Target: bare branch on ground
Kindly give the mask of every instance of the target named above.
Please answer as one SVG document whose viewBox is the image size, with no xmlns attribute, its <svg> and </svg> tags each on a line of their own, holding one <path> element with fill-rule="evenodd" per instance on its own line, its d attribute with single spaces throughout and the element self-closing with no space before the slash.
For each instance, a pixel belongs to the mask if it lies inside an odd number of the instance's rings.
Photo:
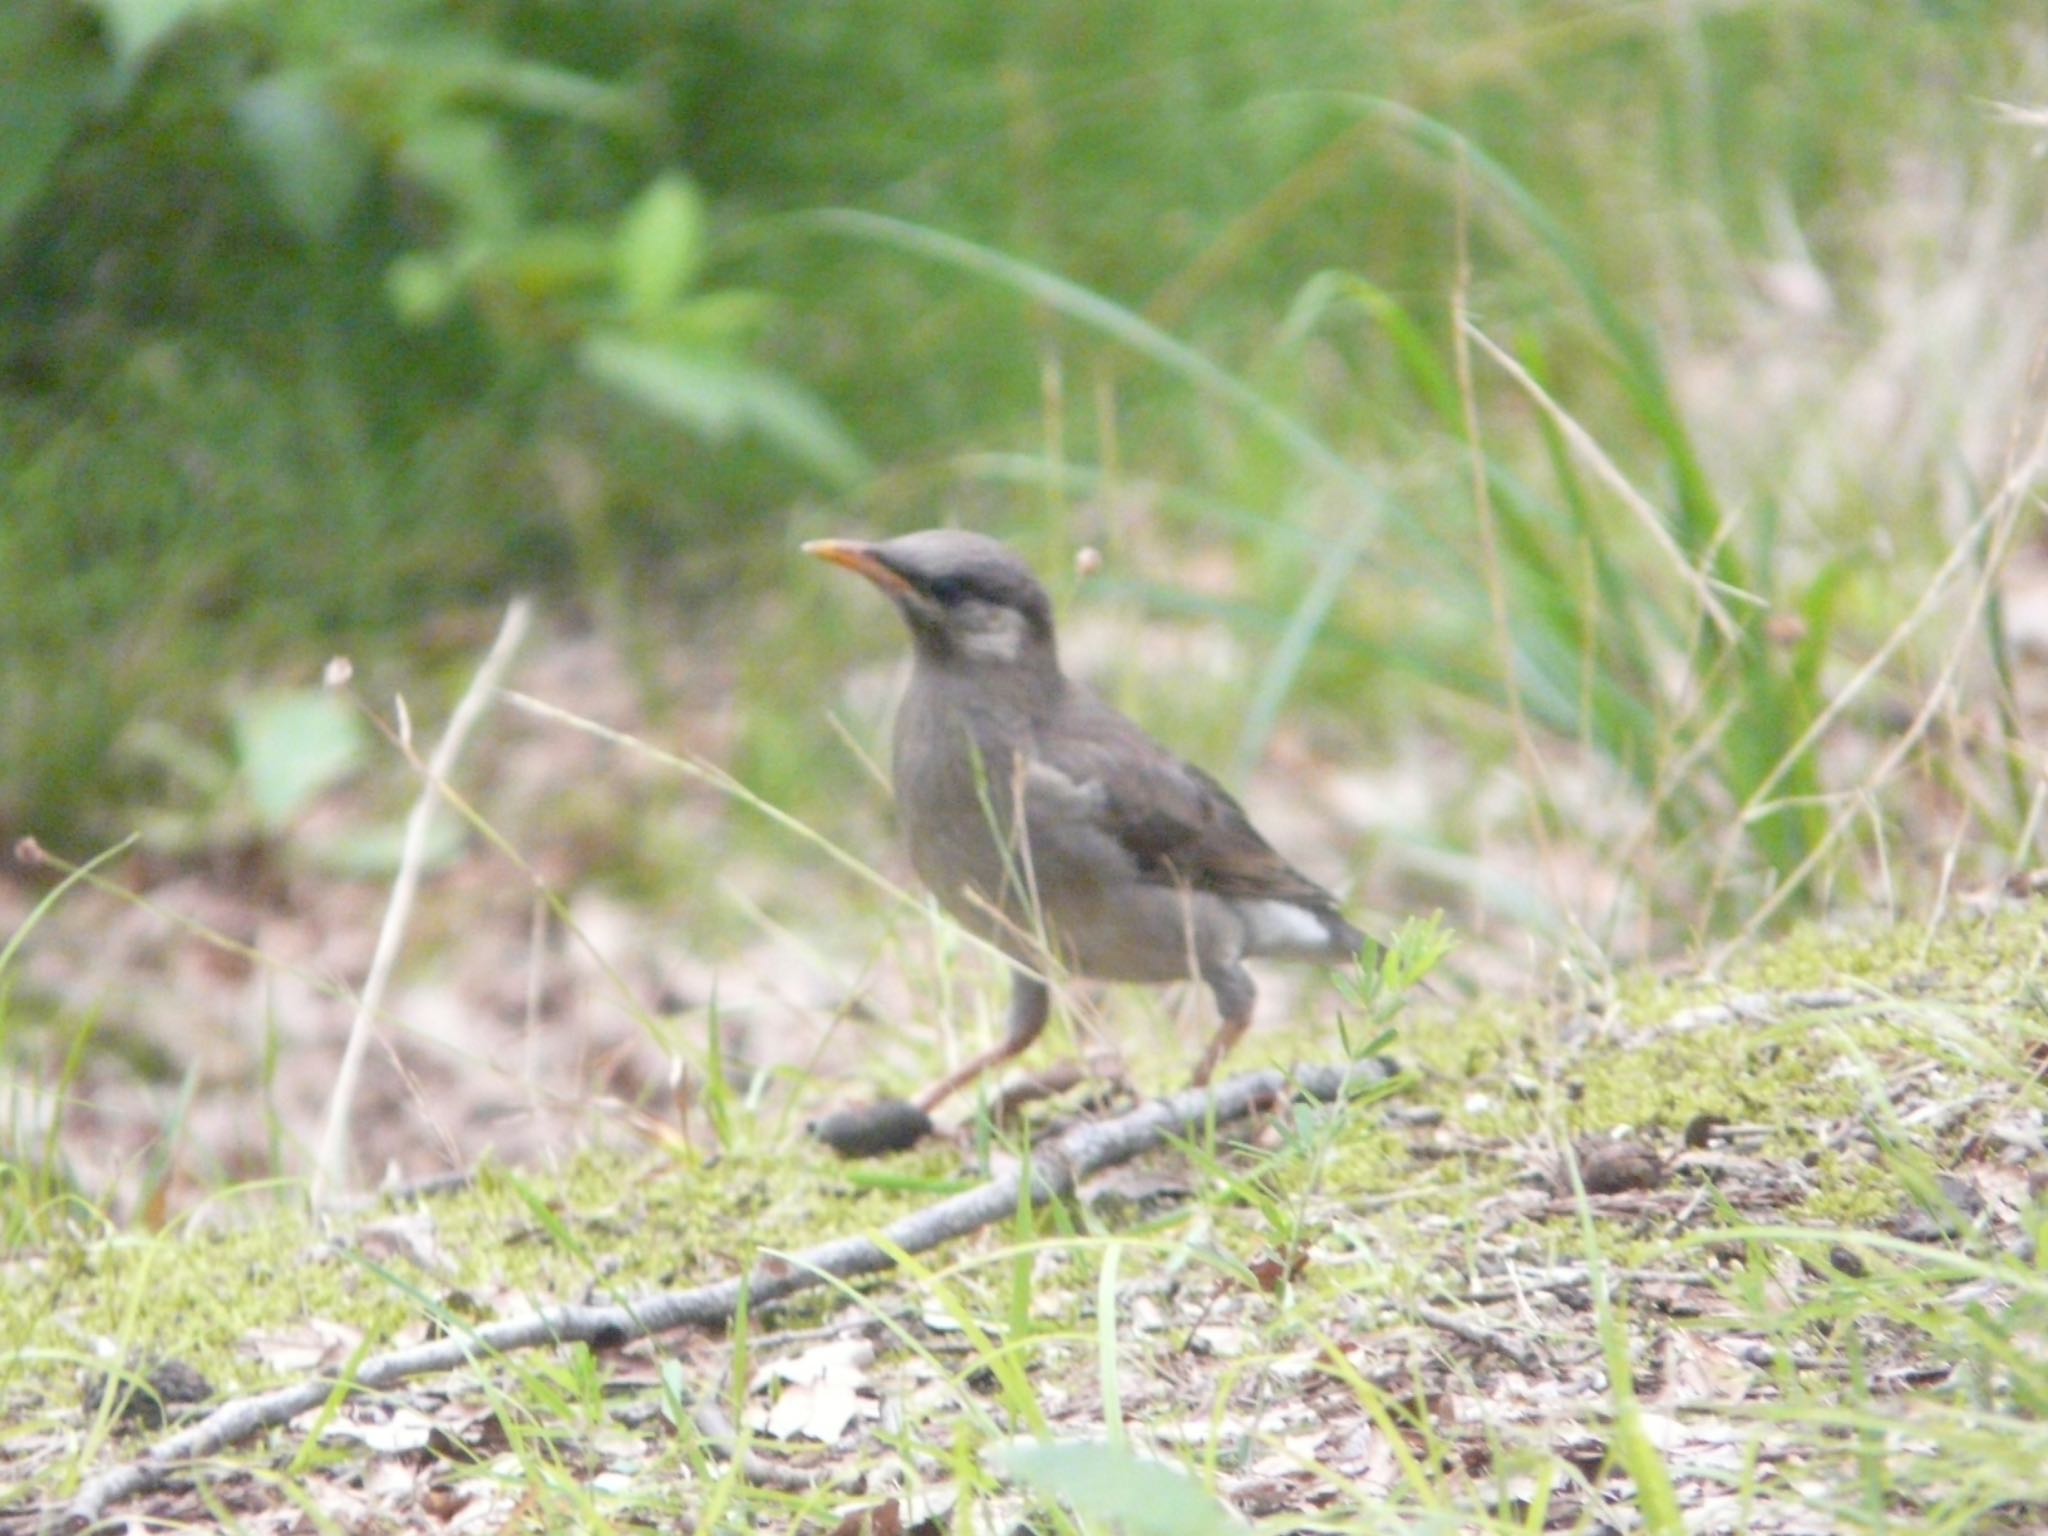
<svg viewBox="0 0 2048 1536">
<path fill-rule="evenodd" d="M 894 1266 L 893 1252 L 920 1253 L 1016 1216 L 1021 1201 L 1034 1208 L 1067 1198 L 1087 1176 L 1179 1139 L 1234 1121 L 1295 1095 L 1322 1101 L 1336 1100 L 1390 1080 L 1394 1068 L 1376 1058 L 1347 1067 L 1307 1069 L 1292 1077 L 1274 1069 L 1245 1075 L 1210 1090 L 1193 1089 L 1148 1103 L 1115 1119 L 1082 1125 L 1036 1148 L 1029 1164 L 897 1220 L 875 1239 L 846 1236 L 785 1256 L 767 1255 L 751 1275 L 611 1305 L 564 1305 L 480 1327 L 469 1333 L 368 1357 L 344 1378 L 319 1377 L 226 1403 L 202 1420 L 159 1442 L 141 1458 L 89 1478 L 67 1508 L 53 1512 L 47 1528 L 75 1532 L 98 1521 L 109 1506 L 158 1486 L 191 1461 L 211 1455 L 355 1391 L 387 1389 L 398 1382 L 527 1349 L 579 1342 L 604 1349 L 682 1327 L 716 1327 L 730 1322 L 744 1298 L 751 1312 L 839 1280 L 886 1271 Z"/>
</svg>

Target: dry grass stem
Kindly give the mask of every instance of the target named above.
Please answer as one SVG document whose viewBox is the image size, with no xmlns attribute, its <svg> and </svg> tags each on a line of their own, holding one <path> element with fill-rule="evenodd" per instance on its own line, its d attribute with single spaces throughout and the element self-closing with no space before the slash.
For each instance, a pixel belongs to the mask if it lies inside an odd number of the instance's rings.
<svg viewBox="0 0 2048 1536">
<path fill-rule="evenodd" d="M 429 837 L 441 792 L 476 722 L 496 693 L 500 681 L 531 626 L 532 603 L 522 596 L 509 605 L 496 638 L 423 770 L 425 782 L 406 822 L 399 869 L 380 929 L 367 980 L 359 996 L 330 1100 L 310 1189 L 311 1203 L 318 1209 L 332 1191 L 346 1184 L 349 1130 L 364 1055 L 408 924 L 426 858 Z"/>
</svg>

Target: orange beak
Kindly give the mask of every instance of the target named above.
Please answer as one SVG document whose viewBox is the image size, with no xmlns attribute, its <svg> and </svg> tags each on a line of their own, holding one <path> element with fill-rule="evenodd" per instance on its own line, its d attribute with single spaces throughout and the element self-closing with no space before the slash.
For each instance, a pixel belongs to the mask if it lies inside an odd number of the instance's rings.
<svg viewBox="0 0 2048 1536">
<path fill-rule="evenodd" d="M 914 590 L 907 580 L 884 564 L 877 556 L 873 544 L 851 540 L 823 539 L 806 542 L 801 547 L 804 553 L 852 571 L 864 577 L 893 598 L 909 594 Z"/>
</svg>

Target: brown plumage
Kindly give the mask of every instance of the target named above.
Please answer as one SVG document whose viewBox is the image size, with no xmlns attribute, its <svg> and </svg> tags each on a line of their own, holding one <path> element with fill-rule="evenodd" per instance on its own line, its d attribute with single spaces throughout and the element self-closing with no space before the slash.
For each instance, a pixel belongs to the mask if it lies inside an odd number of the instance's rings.
<svg viewBox="0 0 2048 1536">
<path fill-rule="evenodd" d="M 972 533 L 936 529 L 883 542 L 817 541 L 806 552 L 860 573 L 891 597 L 912 634 L 914 671 L 894 729 L 894 772 L 898 810 L 914 866 L 950 914 L 1016 959 L 1007 1038 L 928 1090 L 918 1102 L 927 1110 L 960 1086 L 1028 1046 L 1045 1024 L 1050 998 L 1041 976 L 1052 958 L 1083 977 L 1156 983 L 1200 977 L 1216 997 L 1222 1021 L 1194 1075 L 1202 1084 L 1249 1024 L 1256 990 L 1241 961 L 1250 956 L 1340 962 L 1359 953 L 1364 937 L 1341 917 L 1333 896 L 1289 865 L 1254 828 L 1238 803 L 1208 774 L 1184 762 L 1060 669 L 1049 598 L 1027 566 L 1001 543 Z"/>
</svg>

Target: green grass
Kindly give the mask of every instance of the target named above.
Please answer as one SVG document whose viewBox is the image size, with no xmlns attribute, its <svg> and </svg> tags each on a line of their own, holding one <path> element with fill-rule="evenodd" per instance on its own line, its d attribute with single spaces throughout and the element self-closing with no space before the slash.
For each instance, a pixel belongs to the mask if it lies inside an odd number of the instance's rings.
<svg viewBox="0 0 2048 1536">
<path fill-rule="evenodd" d="M 1725 410 L 1686 379 L 1757 344 L 1756 272 L 1799 262 L 1835 296 L 1830 335 L 1849 351 L 1884 340 L 1881 277 L 1918 218 L 1902 157 L 1987 175 L 2016 147 L 1979 103 L 2026 96 L 2023 7 L 1889 4 L 1857 16 L 1741 5 L 1702 15 L 1506 0 L 1478 12 L 1326 3 L 1255 22 L 1221 5 L 1116 18 L 1048 2 L 996 29 L 971 29 L 909 0 L 866 22 L 800 6 L 764 30 L 715 5 L 680 20 L 592 14 L 568 30 L 513 8 L 476 25 L 492 46 L 604 83 L 644 67 L 655 83 L 630 135 L 567 114 L 533 142 L 534 218 L 630 192 L 670 129 L 713 198 L 717 279 L 758 283 L 788 300 L 767 354 L 820 392 L 885 466 L 832 526 L 965 520 L 1011 532 L 1055 568 L 1077 542 L 1107 543 L 1118 600 L 1232 634 L 1248 667 L 1185 732 L 1240 778 L 1262 758 L 1280 718 L 1316 720 L 1337 752 L 1372 755 L 1378 722 L 1429 720 L 1476 765 L 1508 760 L 1532 786 L 1531 837 L 1568 840 L 1577 751 L 1618 777 L 1655 825 L 1599 852 L 1631 859 L 1636 903 L 1695 893 L 1654 942 L 1730 931 L 1756 911 L 1855 894 L 1875 848 L 1836 807 L 1891 788 L 1824 775 L 1826 709 L 1846 671 L 1879 648 L 1944 551 L 1921 516 L 1951 471 L 1939 456 L 1902 465 L 1873 490 L 1843 464 L 1830 494 L 1718 442 Z M 62 163 L 84 190 L 67 215 L 25 204 L 11 237 L 30 313 L 1 460 L 7 650 L 50 660 L 9 671 L 3 823 L 75 844 L 166 789 L 133 737 L 164 716 L 196 735 L 224 729 L 223 673 L 303 678 L 330 652 L 417 651 L 425 617 L 532 582 L 594 611 L 644 658 L 708 592 L 737 593 L 763 667 L 740 661 L 751 704 L 736 767 L 775 801 L 828 821 L 858 770 L 826 745 L 815 704 L 838 657 L 812 600 L 786 600 L 792 473 L 766 454 L 703 447 L 474 326 L 407 332 L 382 304 L 391 230 L 365 215 L 327 252 L 277 242 L 251 284 L 201 249 L 115 306 L 95 305 L 80 275 L 97 248 L 128 262 L 166 237 L 170 192 L 127 198 L 130 183 L 193 188 L 212 218 L 253 238 L 271 216 L 218 111 L 202 32 L 118 120 L 93 126 Z M 1988 835 L 2011 844 L 2026 821 L 2024 776 L 1949 762 L 1957 790 Z M 1861 690 L 1874 708 L 1962 644 L 1944 602 Z M 1138 548 L 1227 553 L 1235 590 L 1194 597 Z M 1547 914 L 1610 944 L 1636 921 L 1628 906 Z M 864 239 L 820 238 L 817 208 L 856 207 Z M 1827 387 L 1818 369 L 1786 413 L 1816 416 Z M 1486 347 L 1498 346 L 1556 405 L 1541 408 Z M 1159 708 L 1145 679 L 1110 679 L 1126 702 Z M 100 656 L 91 686 L 59 658 Z M 1446 852 L 1482 836 L 1452 818 Z"/>
<path fill-rule="evenodd" d="M 550 1519 L 614 1529 L 637 1512 L 721 1523 L 845 1509 L 845 1497 L 762 1488 L 708 1452 L 684 1404 L 723 1400 L 736 1423 L 788 1391 L 755 1373 L 816 1343 L 803 1329 L 868 1318 L 878 1357 L 866 1370 L 897 1410 L 838 1449 L 830 1465 L 866 1467 L 874 1494 L 924 1492 L 1004 1507 L 1031 1488 L 1089 1528 L 1115 1515 L 1120 1457 L 1181 1466 L 1164 1507 L 1218 1512 L 1257 1465 L 1290 1465 L 1322 1490 L 1319 1517 L 1332 1532 L 1424 1528 L 1434 1519 L 1497 1532 L 1544 1528 L 1543 1507 L 1583 1530 L 1610 1500 L 1663 1530 L 1739 1494 L 1763 1513 L 1834 1506 L 1852 1529 L 1928 1532 L 1991 1528 L 2036 1498 L 2044 1401 L 2036 1335 L 2048 1298 L 2008 1210 L 1983 1234 L 1927 1244 L 1889 1235 L 1893 1212 L 1944 1169 L 2002 1188 L 1986 1129 L 2038 1111 L 2040 1088 L 2023 1065 L 2041 1042 L 2039 911 L 2023 907 L 1999 919 L 1883 932 L 1833 949 L 1812 933 L 1731 983 L 1624 980 L 1591 1033 L 1532 1006 L 1400 1016 L 1395 1047 L 1414 1071 L 1395 1097 L 1348 1111 L 1299 1112 L 1254 1145 L 1194 1145 L 1164 1162 L 1190 1193 L 1149 1211 L 1086 1206 L 1027 1213 L 982 1239 L 906 1261 L 894 1277 L 828 1292 L 657 1361 L 573 1349 L 497 1360 L 454 1382 L 439 1415 L 458 1439 L 494 1416 L 504 1437 L 481 1464 L 435 1463 L 431 1480 L 474 1497 L 526 1497 Z M 77 1406 L 75 1379 L 98 1356 L 191 1363 L 225 1393 L 262 1387 L 313 1326 L 364 1347 L 576 1295 L 620 1296 L 731 1272 L 754 1254 L 875 1228 L 924 1199 L 915 1184 L 954 1163 L 937 1152 L 864 1179 L 780 1131 L 744 1122 L 720 1161 L 588 1155 L 553 1173 L 486 1169 L 471 1190 L 352 1215 L 316 1232 L 261 1191 L 229 1192 L 164 1231 L 110 1232 L 81 1207 L 43 1209 L 13 1235 L 0 1297 L 0 1397 L 8 1406 L 11 1498 L 59 1495 L 95 1462 L 134 1450 L 132 1436 Z M 1685 1122 L 1705 1111 L 1762 1133 L 1651 1198 L 1574 1196 L 1557 1151 L 1627 1127 L 1681 1162 Z M 263 1474 L 284 1497 L 313 1502 L 367 1452 L 298 1432 Z M 1289 1402 L 1306 1392 L 1318 1418 L 1388 1440 L 1366 1485 L 1298 1447 Z M 1498 1359 L 1418 1320 L 1448 1311 L 1529 1351 L 1560 1384 L 1533 1416 Z M 1357 1000 L 1367 1019 L 1395 1016 L 1405 985 Z M 1570 1271 L 1586 1301 L 1559 1309 L 1551 1277 Z M 1816 982 L 1862 1000 L 1813 1006 Z M 1928 1092 L 1906 1087 L 1929 1060 L 1941 1064 Z M 381 1227 L 425 1236 L 394 1251 Z M 1035 1441 L 1094 1450 L 1015 1452 Z"/>
<path fill-rule="evenodd" d="M 1653 1530 L 1804 1498 L 1850 1530 L 2025 1530 L 2041 1506 L 2044 1293 L 2018 1236 L 2039 1221 L 2008 1138 L 2039 1118 L 2039 916 L 1959 917 L 1957 898 L 2038 862 L 2039 789 L 1998 582 L 2026 527 L 2041 392 L 2029 381 L 2043 199 L 2025 138 L 1987 105 L 2042 96 L 2040 21 L 2020 2 L 1687 8 L 1501 0 L 1478 6 L 1027 6 L 996 23 L 916 0 L 865 13 L 807 3 L 763 17 L 723 1 L 681 12 L 504 5 L 442 23 L 631 100 L 630 133 L 525 108 L 505 116 L 533 198 L 519 234 L 600 225 L 678 159 L 711 196 L 706 281 L 778 296 L 758 358 L 817 393 L 880 468 L 851 494 L 754 445 L 685 434 L 574 374 L 585 296 L 536 302 L 492 262 L 440 328 L 406 329 L 387 303 L 391 259 L 473 236 L 447 177 L 387 177 L 330 244 L 281 228 L 224 111 L 254 54 L 198 35 L 51 137 L 49 198 L 1 182 L 0 827 L 74 854 L 142 823 L 184 829 L 151 853 L 321 877 L 290 825 L 255 826 L 178 765 L 228 765 L 254 688 L 307 684 L 335 651 L 426 720 L 511 587 L 538 586 L 566 631 L 588 620 L 627 657 L 659 768 L 733 804 L 716 829 L 659 813 L 672 781 L 593 772 L 550 811 L 584 878 L 675 916 L 713 954 L 783 926 L 905 971 L 926 1009 L 875 1023 L 877 1088 L 992 1029 L 978 960 L 875 877 L 887 802 L 868 774 L 882 716 L 848 674 L 901 653 L 885 614 L 794 567 L 796 537 L 961 522 L 1012 536 L 1049 575 L 1065 619 L 1111 634 L 1096 682 L 1234 784 L 1278 762 L 1304 795 L 1352 770 L 1424 781 L 1403 822 L 1351 832 L 1360 907 L 1452 910 L 1493 973 L 1556 980 L 1545 1001 L 1473 995 L 1400 1039 L 1418 1122 L 1304 1114 L 1255 1147 L 1198 1147 L 1179 1165 L 1190 1198 L 1134 1218 L 1049 1211 L 900 1275 L 631 1369 L 586 1351 L 494 1362 L 459 1385 L 470 1431 L 494 1414 L 505 1452 L 431 1477 L 544 1527 L 835 1525 L 853 1498 L 760 1488 L 713 1453 L 685 1398 L 763 1406 L 751 1369 L 838 1303 L 872 1312 L 893 1418 L 852 1459 L 1015 1523 L 1028 1493 L 1048 1529 L 1143 1528 L 1113 1490 L 1178 1463 L 1151 1510 L 1193 1529 L 1256 1476 L 1314 1478 L 1331 1531 L 1595 1529 L 1609 1500 Z M 499 1170 L 429 1211 L 451 1272 L 414 1275 L 300 1223 L 279 1191 L 182 1162 L 198 1079 L 160 1058 L 158 1143 L 108 1189 L 82 1188 L 63 1161 L 65 1115 L 123 1030 L 33 991 L 19 953 L 44 909 L 0 953 L 0 1339 L 0 1502 L 68 1487 L 126 1433 L 77 1404 L 76 1379 L 113 1358 L 178 1355 L 232 1390 L 270 1379 L 241 1343 L 318 1317 L 381 1341 L 495 1307 L 720 1272 L 752 1250 L 876 1224 L 958 1172 L 943 1156 L 852 1175 L 797 1141 L 793 1105 L 726 1082 L 716 1008 L 659 1035 L 667 1059 L 701 1069 L 719 1162 L 584 1156 L 557 1170 Z M 1701 1117 L 1734 1121 L 1772 1186 L 1693 1184 L 1667 1204 L 1574 1198 L 1557 1169 L 1620 1128 L 1672 1154 Z M 1487 1351 L 1423 1318 L 1430 1306 L 1549 1348 L 1568 1390 L 1532 1416 Z M 1957 1167 L 1994 1186 L 1993 1230 L 1909 1244 L 1887 1228 Z M 307 1437 L 244 1464 L 311 1513 L 363 1453 Z M 1120 998 L 1098 1018 L 1150 1084 L 1183 1067 L 1160 1011 Z M 1356 1426 L 1358 1471 L 1319 1463 L 1285 1409 L 1303 1400 Z M 1510 1254 L 1516 1286 L 1569 1267 L 1579 1289 L 1475 1303 Z M 276 1175 L 296 1155 L 271 1099 L 276 1037 L 258 1094 Z M 1711 980 L 1647 975 L 1623 960 L 1708 952 Z M 1192 683 L 1137 636 L 1206 646 Z M 1263 1030 L 1253 1049 L 1328 1055 L 1331 1041 Z M 212 1201 L 151 1231 L 181 1176 Z M 1069 576 L 1079 545 L 1105 552 L 1101 576 Z M 104 51 L 77 17 L 65 57 Z M 1010 1451 L 1045 1428 L 1077 1448 Z"/>
</svg>

